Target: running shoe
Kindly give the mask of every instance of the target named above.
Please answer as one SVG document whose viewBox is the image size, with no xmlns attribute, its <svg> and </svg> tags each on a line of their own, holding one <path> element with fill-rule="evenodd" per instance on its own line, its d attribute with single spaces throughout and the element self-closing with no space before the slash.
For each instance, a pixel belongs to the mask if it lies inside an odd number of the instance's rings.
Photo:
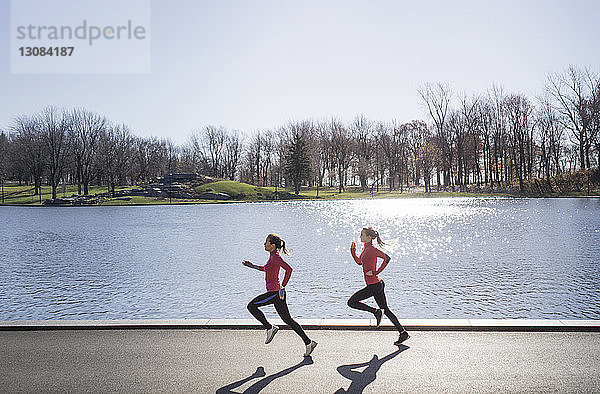
<svg viewBox="0 0 600 394">
<path fill-rule="evenodd" d="M 400 345 L 406 340 L 410 338 L 410 337 L 406 330 L 403 330 L 399 335 L 399 336 L 398 340 L 393 344 L 398 346 Z"/>
<path fill-rule="evenodd" d="M 378 327 L 380 325 L 382 318 L 383 314 L 383 310 L 378 308 L 374 314 L 376 319 L 376 326 Z"/>
<path fill-rule="evenodd" d="M 304 353 L 304 357 L 306 357 L 310 356 L 310 355 L 317 345 L 317 342 L 311 340 L 311 342 L 310 343 L 306 345 L 306 352 Z"/>
<path fill-rule="evenodd" d="M 272 340 L 275 335 L 279 329 L 279 327 L 274 325 L 272 325 L 272 326 L 268 331 L 267 329 L 267 334 L 265 344 L 269 344 Z"/>
</svg>

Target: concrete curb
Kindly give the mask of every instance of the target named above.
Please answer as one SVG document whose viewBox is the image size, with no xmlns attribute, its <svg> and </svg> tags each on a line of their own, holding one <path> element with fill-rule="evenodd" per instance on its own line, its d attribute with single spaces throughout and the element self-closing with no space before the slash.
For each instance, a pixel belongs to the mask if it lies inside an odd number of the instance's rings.
<svg viewBox="0 0 600 394">
<path fill-rule="evenodd" d="M 141 329 L 264 329 L 255 319 L 186 319 L 164 320 L 144 320 L 54 320 L 32 321 L 0 321 L 0 331 L 83 330 L 118 330 Z M 515 319 L 400 319 L 401 324 L 408 330 L 425 331 L 498 331 L 543 332 L 600 332 L 600 320 L 537 320 Z M 396 330 L 390 321 L 384 318 L 380 326 L 376 327 L 375 319 L 297 319 L 298 323 L 308 330 Z M 280 326 L 284 329 L 290 329 L 279 319 L 270 319 L 273 323 Z"/>
</svg>

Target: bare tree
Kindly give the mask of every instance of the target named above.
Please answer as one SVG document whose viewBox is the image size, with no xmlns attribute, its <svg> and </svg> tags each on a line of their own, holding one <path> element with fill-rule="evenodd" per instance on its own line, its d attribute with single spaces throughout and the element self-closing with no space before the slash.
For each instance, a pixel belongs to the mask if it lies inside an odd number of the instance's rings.
<svg viewBox="0 0 600 394">
<path fill-rule="evenodd" d="M 512 162 L 515 168 L 518 178 L 520 191 L 523 191 L 523 183 L 524 177 L 529 178 L 531 168 L 527 167 L 526 155 L 528 146 L 531 142 L 529 135 L 530 130 L 533 126 L 531 117 L 533 109 L 529 101 L 526 97 L 519 95 L 512 95 L 506 98 L 506 105 L 509 121 L 512 137 Z"/>
<path fill-rule="evenodd" d="M 546 184 L 549 192 L 553 192 L 550 176 L 560 173 L 560 167 L 561 145 L 563 130 L 559 123 L 559 116 L 553 107 L 549 97 L 545 96 L 540 101 L 540 106 L 538 109 L 536 127 L 539 131 L 540 153 L 540 158 L 546 180 Z"/>
<path fill-rule="evenodd" d="M 332 153 L 335 163 L 336 170 L 338 178 L 338 182 L 339 194 L 343 191 L 347 182 L 347 174 L 352 158 L 352 141 L 348 131 L 338 120 L 332 120 L 329 124 L 331 132 L 331 143 Z"/>
<path fill-rule="evenodd" d="M 223 152 L 225 148 L 225 138 L 226 140 L 225 129 L 222 127 L 210 126 L 206 126 L 203 131 L 204 137 L 203 153 L 209 163 L 210 175 L 214 177 L 221 177 L 222 173 L 221 168 L 223 157 Z"/>
<path fill-rule="evenodd" d="M 87 195 L 91 176 L 92 168 L 97 152 L 97 144 L 102 132 L 106 131 L 109 126 L 106 118 L 99 115 L 83 109 L 75 109 L 69 113 L 71 120 L 70 137 L 73 144 L 73 157 L 76 168 L 76 177 L 78 188 L 78 194 L 82 194 L 82 184 L 83 186 L 83 193 Z"/>
<path fill-rule="evenodd" d="M 245 175 L 243 179 L 253 184 L 259 184 L 260 178 L 260 163 L 262 156 L 263 151 L 262 136 L 260 132 L 257 132 L 250 140 L 245 150 L 245 157 L 244 161 L 245 165 Z"/>
<path fill-rule="evenodd" d="M 354 156 L 356 159 L 356 172 L 358 175 L 362 191 L 366 190 L 368 178 L 372 175 L 371 160 L 374 152 L 373 135 L 373 129 L 372 124 L 364 115 L 360 115 L 355 118 L 350 127 L 351 133 L 351 137 L 354 141 Z"/>
<path fill-rule="evenodd" d="M 564 126 L 571 131 L 579 148 L 579 162 L 582 169 L 590 168 L 589 152 L 593 138 L 593 113 L 590 109 L 589 103 L 593 101 L 593 97 L 599 83 L 598 76 L 587 68 L 583 70 L 574 66 L 570 66 L 566 72 L 550 75 L 547 79 L 546 88 L 548 92 L 554 99 L 555 103 L 555 107 L 561 115 L 561 121 Z"/>
<path fill-rule="evenodd" d="M 311 166 L 311 173 L 313 177 L 316 188 L 316 195 L 319 196 L 319 188 L 323 187 L 323 183 L 326 173 L 331 172 L 332 170 L 330 156 L 331 158 L 331 146 L 330 135 L 331 131 L 328 127 L 327 122 L 318 122 L 313 125 L 309 134 L 309 150 Z"/>
<path fill-rule="evenodd" d="M 208 174 L 209 164 L 204 155 L 203 150 L 204 143 L 201 131 L 194 131 L 189 137 L 184 147 L 186 158 L 188 164 L 193 170 L 193 172 Z"/>
<path fill-rule="evenodd" d="M 63 171 L 68 162 L 70 155 L 71 146 L 69 138 L 69 131 L 72 126 L 70 118 L 66 112 L 61 112 L 57 109 L 53 107 L 46 107 L 37 117 L 37 123 L 40 127 L 42 138 L 48 153 L 47 159 L 48 177 L 52 192 L 52 199 L 56 199 L 58 185 L 63 175 Z"/>
<path fill-rule="evenodd" d="M 395 184 L 393 169 L 394 163 L 396 159 L 396 146 L 394 138 L 393 128 L 391 125 L 380 122 L 375 126 L 375 131 L 377 144 L 377 148 L 380 153 L 382 160 L 381 168 L 382 167 L 380 178 L 382 179 L 386 170 L 388 175 L 387 184 L 390 192 L 392 191 Z"/>
<path fill-rule="evenodd" d="M 596 152 L 597 156 L 597 160 L 596 164 L 599 169 L 600 167 L 600 77 L 595 82 L 596 87 L 592 89 L 592 94 L 590 100 L 588 100 L 589 115 L 592 120 L 591 123 L 591 133 L 593 142 Z"/>
<path fill-rule="evenodd" d="M 391 183 L 390 176 L 391 173 L 390 168 L 390 163 L 388 159 L 389 152 L 386 152 L 387 148 L 386 143 L 389 142 L 389 137 L 392 129 L 389 123 L 382 122 L 374 123 L 373 132 L 373 137 L 374 135 L 372 146 L 373 151 L 371 163 L 371 167 L 374 178 L 374 185 L 378 193 L 380 187 Z M 370 189 L 373 190 L 373 184 Z"/>
<path fill-rule="evenodd" d="M 493 128 L 493 104 L 488 97 L 486 97 L 481 99 L 477 114 L 481 140 L 482 144 L 483 161 L 484 184 L 487 185 L 493 186 L 493 173 L 492 144 L 491 145 Z"/>
<path fill-rule="evenodd" d="M 271 177 L 269 176 L 273 171 L 273 167 L 276 167 L 279 172 L 281 168 L 280 163 L 283 156 L 283 144 L 279 143 L 276 137 L 277 134 L 271 130 L 268 130 L 263 133 L 261 141 L 262 147 L 261 161 L 258 164 L 258 169 L 260 178 L 262 181 L 262 186 L 269 186 Z"/>
<path fill-rule="evenodd" d="M 431 132 L 429 128 L 424 128 L 419 136 L 421 140 L 417 153 L 417 159 L 422 170 L 425 187 L 425 192 L 431 193 L 431 178 L 433 175 L 433 170 L 439 158 L 439 148 L 434 139 L 433 133 Z"/>
<path fill-rule="evenodd" d="M 180 150 L 170 139 L 162 139 L 159 144 L 164 148 L 165 159 L 165 165 L 162 173 L 171 174 L 175 172 L 179 172 L 180 170 L 179 154 Z"/>
<path fill-rule="evenodd" d="M 9 141 L 8 136 L 3 132 L 5 131 L 0 130 L 0 184 L 2 189 L 1 194 L 2 192 L 2 198 L 1 203 L 3 204 L 5 203 L 4 190 L 4 183 L 7 177 L 9 164 Z"/>
<path fill-rule="evenodd" d="M 479 111 L 480 101 L 478 97 L 474 96 L 470 99 L 464 94 L 460 100 L 461 105 L 460 110 L 461 126 L 460 131 L 456 134 L 455 139 L 457 146 L 457 155 L 458 161 L 457 165 L 459 185 L 462 191 L 467 191 L 466 187 L 469 182 L 469 173 L 471 169 L 476 173 L 479 171 L 479 164 L 477 140 L 479 128 Z"/>
<path fill-rule="evenodd" d="M 280 156 L 282 152 L 275 152 L 276 145 L 275 138 L 275 134 L 271 131 L 259 131 L 251 138 L 246 148 L 245 157 L 246 176 L 247 180 L 256 185 L 268 186 L 269 182 L 269 175 L 273 172 L 272 169 L 276 156 Z M 279 168 L 275 169 L 278 173 Z"/>
<path fill-rule="evenodd" d="M 402 179 L 402 173 L 407 173 L 406 181 L 408 185 L 408 163 L 412 163 L 413 179 L 414 184 L 420 186 L 420 179 L 423 175 L 423 171 L 422 164 L 418 157 L 422 148 L 426 142 L 426 135 L 430 132 L 426 123 L 419 120 L 415 120 L 404 124 L 395 133 L 395 142 L 398 146 L 397 151 L 397 161 L 400 166 L 401 172 L 398 173 Z"/>
<path fill-rule="evenodd" d="M 451 182 L 451 167 L 453 156 L 451 137 L 447 128 L 447 119 L 452 93 L 448 84 L 439 82 L 436 84 L 427 83 L 417 90 L 426 105 L 428 112 L 435 126 L 436 132 L 436 138 L 441 150 L 441 163 L 444 181 L 444 186 L 448 186 Z M 438 172 L 437 184 L 439 190 L 440 181 Z"/>
<path fill-rule="evenodd" d="M 96 166 L 98 170 L 106 179 L 108 191 L 114 196 L 116 184 L 125 184 L 128 177 L 133 177 L 131 166 L 133 162 L 135 149 L 134 150 L 135 139 L 126 125 L 114 125 L 101 135 L 99 142 L 99 153 Z"/>
<path fill-rule="evenodd" d="M 393 138 L 393 130 L 390 124 L 382 122 L 377 122 L 374 128 L 375 144 L 374 148 L 375 152 L 375 158 L 374 162 L 376 178 L 375 182 L 376 182 L 377 191 L 379 190 L 379 186 L 387 185 L 390 191 L 392 190 L 394 183 L 392 176 L 393 156 L 395 148 Z"/>
<path fill-rule="evenodd" d="M 224 176 L 224 157 L 226 149 L 226 145 L 228 134 L 225 128 L 211 125 L 209 125 L 200 130 L 193 133 L 190 141 L 198 163 L 200 165 L 199 172 L 202 172 L 210 176 L 219 178 Z"/>
<path fill-rule="evenodd" d="M 178 147 L 179 153 L 179 158 L 180 170 L 183 172 L 190 172 L 188 173 L 198 172 L 199 166 L 196 159 L 192 146 L 190 144 L 190 140 L 188 139 L 187 143 L 183 144 L 179 149 Z"/>
<path fill-rule="evenodd" d="M 503 89 L 498 86 L 493 86 L 488 93 L 489 103 L 490 101 L 493 148 L 493 155 L 492 153 L 493 163 L 491 173 L 495 179 L 498 189 L 502 181 L 506 179 L 507 168 L 506 161 L 506 142 L 508 138 L 507 115 L 505 105 L 506 98 Z M 491 183 L 493 187 L 493 179 Z"/>
<path fill-rule="evenodd" d="M 11 130 L 14 134 L 15 151 L 15 157 L 25 169 L 26 177 L 34 183 L 34 195 L 41 194 L 41 181 L 44 173 L 46 161 L 47 150 L 42 138 L 41 130 L 38 126 L 36 117 L 18 116 L 11 126 Z"/>
<path fill-rule="evenodd" d="M 136 183 L 145 182 L 162 174 L 160 163 L 161 156 L 163 156 L 160 141 L 154 137 L 150 138 L 134 137 L 133 140 L 133 155 L 132 164 Z"/>
<path fill-rule="evenodd" d="M 240 133 L 237 131 L 227 132 L 225 138 L 222 168 L 223 177 L 234 181 L 239 166 L 242 149 L 242 143 Z"/>
</svg>

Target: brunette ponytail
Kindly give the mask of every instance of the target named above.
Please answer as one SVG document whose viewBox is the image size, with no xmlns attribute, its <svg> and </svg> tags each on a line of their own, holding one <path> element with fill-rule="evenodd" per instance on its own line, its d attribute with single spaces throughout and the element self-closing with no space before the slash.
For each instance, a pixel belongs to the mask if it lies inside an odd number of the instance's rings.
<svg viewBox="0 0 600 394">
<path fill-rule="evenodd" d="M 364 233 L 372 238 L 376 239 L 378 245 L 380 246 L 387 245 L 381 239 L 379 234 L 376 230 L 369 226 L 362 229 L 366 232 Z"/>
<path fill-rule="evenodd" d="M 287 251 L 285 242 L 279 235 L 275 234 L 269 234 L 267 238 L 271 244 L 274 244 L 277 250 L 282 250 L 284 254 L 288 255 L 288 249 Z"/>
</svg>

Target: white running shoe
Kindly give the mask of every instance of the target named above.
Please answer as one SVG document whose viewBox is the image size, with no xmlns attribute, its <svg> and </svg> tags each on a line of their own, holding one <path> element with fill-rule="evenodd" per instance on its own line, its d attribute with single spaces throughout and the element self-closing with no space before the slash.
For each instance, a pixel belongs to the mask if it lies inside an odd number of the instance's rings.
<svg viewBox="0 0 600 394">
<path fill-rule="evenodd" d="M 306 352 L 304 353 L 304 357 L 306 357 L 310 356 L 310 355 L 317 345 L 317 342 L 316 342 L 312 340 L 311 341 L 307 346 L 306 344 Z"/>
<path fill-rule="evenodd" d="M 279 329 L 279 327 L 274 325 L 272 325 L 271 329 L 267 330 L 267 334 L 265 342 L 265 344 L 269 344 L 272 340 L 275 335 Z"/>
</svg>

